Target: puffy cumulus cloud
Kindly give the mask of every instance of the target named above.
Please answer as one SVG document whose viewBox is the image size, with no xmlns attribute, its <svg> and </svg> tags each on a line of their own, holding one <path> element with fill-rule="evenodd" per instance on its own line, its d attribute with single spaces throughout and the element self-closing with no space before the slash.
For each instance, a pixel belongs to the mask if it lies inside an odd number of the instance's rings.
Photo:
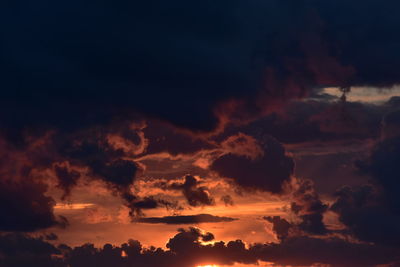
<svg viewBox="0 0 400 267">
<path fill-rule="evenodd" d="M 149 217 L 139 218 L 135 221 L 143 223 L 148 223 L 155 224 L 159 223 L 168 224 L 192 224 L 218 222 L 230 222 L 236 220 L 235 218 L 225 217 L 216 216 L 208 214 L 200 214 L 196 215 L 184 215 L 176 216 L 154 217 Z"/>
<path fill-rule="evenodd" d="M 234 154 L 240 156 L 247 157 L 253 160 L 263 156 L 264 152 L 258 141 L 253 137 L 242 133 L 238 133 L 238 134 L 230 136 L 221 142 L 221 148 L 224 154 Z"/>
<path fill-rule="evenodd" d="M 398 119 L 398 112 L 392 112 L 385 117 L 383 125 L 382 138 L 374 146 L 367 159 L 358 162 L 357 164 L 361 172 L 370 178 L 370 183 L 364 186 L 344 187 L 336 193 L 337 199 L 331 208 L 339 215 L 339 220 L 346 225 L 352 234 L 361 240 L 381 244 L 385 244 L 395 246 L 400 246 L 399 240 L 400 238 L 400 211 L 399 207 L 400 203 L 399 193 L 398 172 L 400 149 L 400 139 L 397 131 Z"/>
<path fill-rule="evenodd" d="M 355 237 L 362 241 L 373 242 L 379 244 L 383 244 L 395 246 L 399 246 L 400 228 L 399 230 L 400 215 L 393 212 L 385 201 L 382 192 L 370 185 L 355 187 L 344 187 L 336 192 L 337 198 L 336 202 L 332 205 L 331 209 L 339 215 L 339 219 Z"/>
<path fill-rule="evenodd" d="M 0 265 L 5 266 L 44 266 L 42 267 L 66 266 L 54 256 L 61 256 L 61 251 L 51 244 L 45 241 L 43 237 L 38 237 L 36 238 L 21 234 L 13 233 L 0 235 Z"/>
<path fill-rule="evenodd" d="M 262 140 L 257 141 L 258 145 L 257 148 L 262 148 L 262 153 L 260 154 L 259 150 L 256 150 L 255 158 L 250 157 L 247 153 L 243 154 L 242 152 L 238 153 L 237 150 L 232 150 L 227 153 L 220 156 L 211 164 L 210 169 L 216 172 L 220 176 L 232 179 L 236 184 L 246 189 L 267 191 L 273 193 L 282 193 L 284 183 L 289 181 L 294 169 L 294 161 L 290 156 L 286 155 L 284 147 L 272 137 L 267 136 Z"/>
<path fill-rule="evenodd" d="M 181 190 L 187 201 L 190 206 L 195 206 L 214 205 L 215 201 L 208 191 L 207 187 L 203 186 L 199 186 L 200 184 L 199 180 L 194 177 L 190 175 L 185 175 L 183 183 L 176 182 L 166 187 L 166 189 Z"/>
<path fill-rule="evenodd" d="M 310 180 L 301 179 L 297 178 L 293 178 L 288 186 L 288 195 L 291 200 L 290 211 L 295 217 L 290 220 L 288 220 L 279 216 L 264 216 L 263 219 L 264 219 L 272 224 L 272 230 L 278 239 L 283 241 L 289 237 L 296 237 L 304 235 L 324 235 L 330 233 L 323 220 L 324 213 L 328 210 L 328 205 L 322 202 L 318 194 L 315 190 L 313 182 Z"/>
<path fill-rule="evenodd" d="M 260 260 L 272 262 L 278 265 L 301 266 L 309 266 L 321 264 L 326 264 L 330 266 L 340 267 L 365 266 L 375 266 L 379 264 L 384 264 L 392 262 L 398 259 L 398 250 L 388 247 L 375 246 L 367 244 L 353 243 L 337 238 L 328 238 L 322 239 L 303 236 L 301 237 L 295 237 L 286 239 L 278 244 L 271 243 L 264 245 L 255 245 L 249 249 L 260 258 Z"/>
<path fill-rule="evenodd" d="M 256 264 L 260 261 L 270 262 L 277 265 L 304 266 L 323 264 L 336 267 L 355 266 L 371 267 L 380 264 L 390 264 L 399 260 L 398 249 L 367 244 L 354 243 L 338 238 L 330 238 L 322 239 L 306 237 L 297 237 L 285 239 L 279 243 L 272 243 L 247 245 L 241 240 L 230 241 L 226 243 L 221 241 L 215 241 L 214 234 L 191 227 L 187 229 L 178 229 L 178 233 L 167 242 L 167 249 L 151 247 L 145 249 L 138 240 L 131 240 L 119 246 L 106 244 L 101 248 L 97 248 L 92 244 L 86 244 L 72 248 L 62 244 L 56 247 L 45 241 L 41 237 L 37 238 L 12 234 L 0 236 L 1 263 L 6 263 L 10 266 L 20 266 L 30 260 L 42 266 L 69 266 L 73 267 L 88 266 L 110 266 L 123 267 L 130 266 L 193 267 L 208 264 L 232 265 L 236 263 L 247 264 Z"/>
<path fill-rule="evenodd" d="M 313 182 L 311 180 L 297 179 L 292 179 L 292 193 L 293 201 L 291 204 L 291 211 L 299 217 L 301 221 L 297 226 L 302 230 L 308 233 L 315 234 L 324 234 L 328 231 L 325 226 L 323 222 L 323 214 L 328 210 L 328 205 L 324 204 L 320 199 L 318 194 L 315 190 Z"/>
<path fill-rule="evenodd" d="M 400 214 L 400 200 L 398 186 L 399 185 L 397 175 L 399 161 L 400 149 L 400 137 L 396 137 L 396 138 L 385 140 L 377 145 L 373 151 L 370 160 L 369 165 L 366 166 L 366 171 L 370 172 L 375 182 L 382 186 L 384 191 L 385 197 L 391 209 L 393 209 L 396 213 Z"/>
<path fill-rule="evenodd" d="M 170 1 L 168 5 L 162 2 L 113 4 L 106 1 L 95 3 L 73 1 L 63 4 L 43 0 L 35 5 L 6 5 L 1 14 L 2 20 L 9 27 L 2 31 L 3 53 L 1 66 L 2 84 L 1 125 L 14 129 L 31 125 L 55 125 L 66 128 L 107 121 L 113 118 L 132 117 L 133 111 L 166 120 L 180 126 L 198 130 L 212 130 L 217 126 L 218 120 L 214 111 L 218 103 L 239 98 L 246 113 L 254 113 L 292 97 L 302 95 L 316 87 L 326 85 L 365 85 L 388 86 L 398 83 L 398 38 L 392 34 L 400 29 L 395 11 L 399 7 L 397 1 L 391 0 L 384 5 L 371 0 L 364 3 L 360 12 L 358 4 L 345 1 L 326 2 L 314 0 L 303 5 L 293 0 L 277 1 L 222 1 L 217 4 L 207 1 L 191 4 L 181 0 Z M 374 13 L 374 19 L 369 18 L 368 13 Z"/>
<path fill-rule="evenodd" d="M 214 239 L 214 235 L 211 233 L 206 233 L 202 232 L 202 230 L 198 228 L 191 227 L 187 230 L 182 228 L 178 229 L 179 233 L 169 240 L 165 247 L 169 248 L 172 251 L 177 253 L 181 252 L 189 251 L 196 248 L 200 247 L 202 241 L 205 242 L 211 241 Z"/>
<path fill-rule="evenodd" d="M 288 237 L 290 228 L 292 228 L 292 224 L 285 219 L 280 217 L 281 216 L 265 216 L 264 219 L 271 223 L 272 223 L 272 230 L 276 233 L 277 237 L 279 240 L 283 240 L 287 238 Z"/>
</svg>

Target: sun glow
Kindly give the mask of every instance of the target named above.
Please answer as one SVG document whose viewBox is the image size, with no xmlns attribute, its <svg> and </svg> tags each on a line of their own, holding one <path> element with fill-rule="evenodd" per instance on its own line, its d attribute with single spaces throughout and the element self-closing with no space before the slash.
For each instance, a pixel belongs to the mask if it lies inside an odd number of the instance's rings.
<svg viewBox="0 0 400 267">
<path fill-rule="evenodd" d="M 217 265 L 199 265 L 196 267 L 220 267 Z"/>
</svg>

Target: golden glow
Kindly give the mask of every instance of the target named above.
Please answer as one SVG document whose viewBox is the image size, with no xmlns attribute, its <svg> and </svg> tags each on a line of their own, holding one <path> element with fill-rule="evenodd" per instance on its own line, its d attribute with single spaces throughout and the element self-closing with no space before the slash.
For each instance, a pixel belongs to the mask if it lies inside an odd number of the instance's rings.
<svg viewBox="0 0 400 267">
<path fill-rule="evenodd" d="M 71 210 L 76 210 L 83 209 L 91 207 L 92 207 L 96 204 L 88 203 L 76 203 L 72 204 L 72 203 L 69 204 L 57 203 L 54 208 L 56 209 Z"/>
<path fill-rule="evenodd" d="M 218 265 L 199 265 L 196 267 L 218 267 Z"/>
</svg>

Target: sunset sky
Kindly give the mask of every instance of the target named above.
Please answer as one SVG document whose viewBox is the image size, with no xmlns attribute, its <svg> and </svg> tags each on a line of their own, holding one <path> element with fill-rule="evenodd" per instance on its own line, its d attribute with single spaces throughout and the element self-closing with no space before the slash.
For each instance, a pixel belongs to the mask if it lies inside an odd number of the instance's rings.
<svg viewBox="0 0 400 267">
<path fill-rule="evenodd" d="M 103 0 L 33 1 L 5 0 L 0 6 L 0 267 L 253 267 L 257 266 L 318 267 L 398 267 L 400 262 L 400 31 L 400 1 L 355 0 L 351 1 L 297 0 L 107 1 Z"/>
</svg>

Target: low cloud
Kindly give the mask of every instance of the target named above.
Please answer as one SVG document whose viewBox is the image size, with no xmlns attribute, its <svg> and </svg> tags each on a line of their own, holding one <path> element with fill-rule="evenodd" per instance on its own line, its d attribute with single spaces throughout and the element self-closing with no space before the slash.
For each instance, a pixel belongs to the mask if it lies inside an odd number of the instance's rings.
<svg viewBox="0 0 400 267">
<path fill-rule="evenodd" d="M 235 218 L 225 217 L 216 216 L 208 214 L 200 214 L 196 215 L 186 215 L 176 216 L 154 217 L 149 217 L 139 218 L 134 221 L 142 223 L 159 224 L 157 223 L 166 224 L 192 224 L 207 223 L 230 222 L 236 220 Z"/>
</svg>

